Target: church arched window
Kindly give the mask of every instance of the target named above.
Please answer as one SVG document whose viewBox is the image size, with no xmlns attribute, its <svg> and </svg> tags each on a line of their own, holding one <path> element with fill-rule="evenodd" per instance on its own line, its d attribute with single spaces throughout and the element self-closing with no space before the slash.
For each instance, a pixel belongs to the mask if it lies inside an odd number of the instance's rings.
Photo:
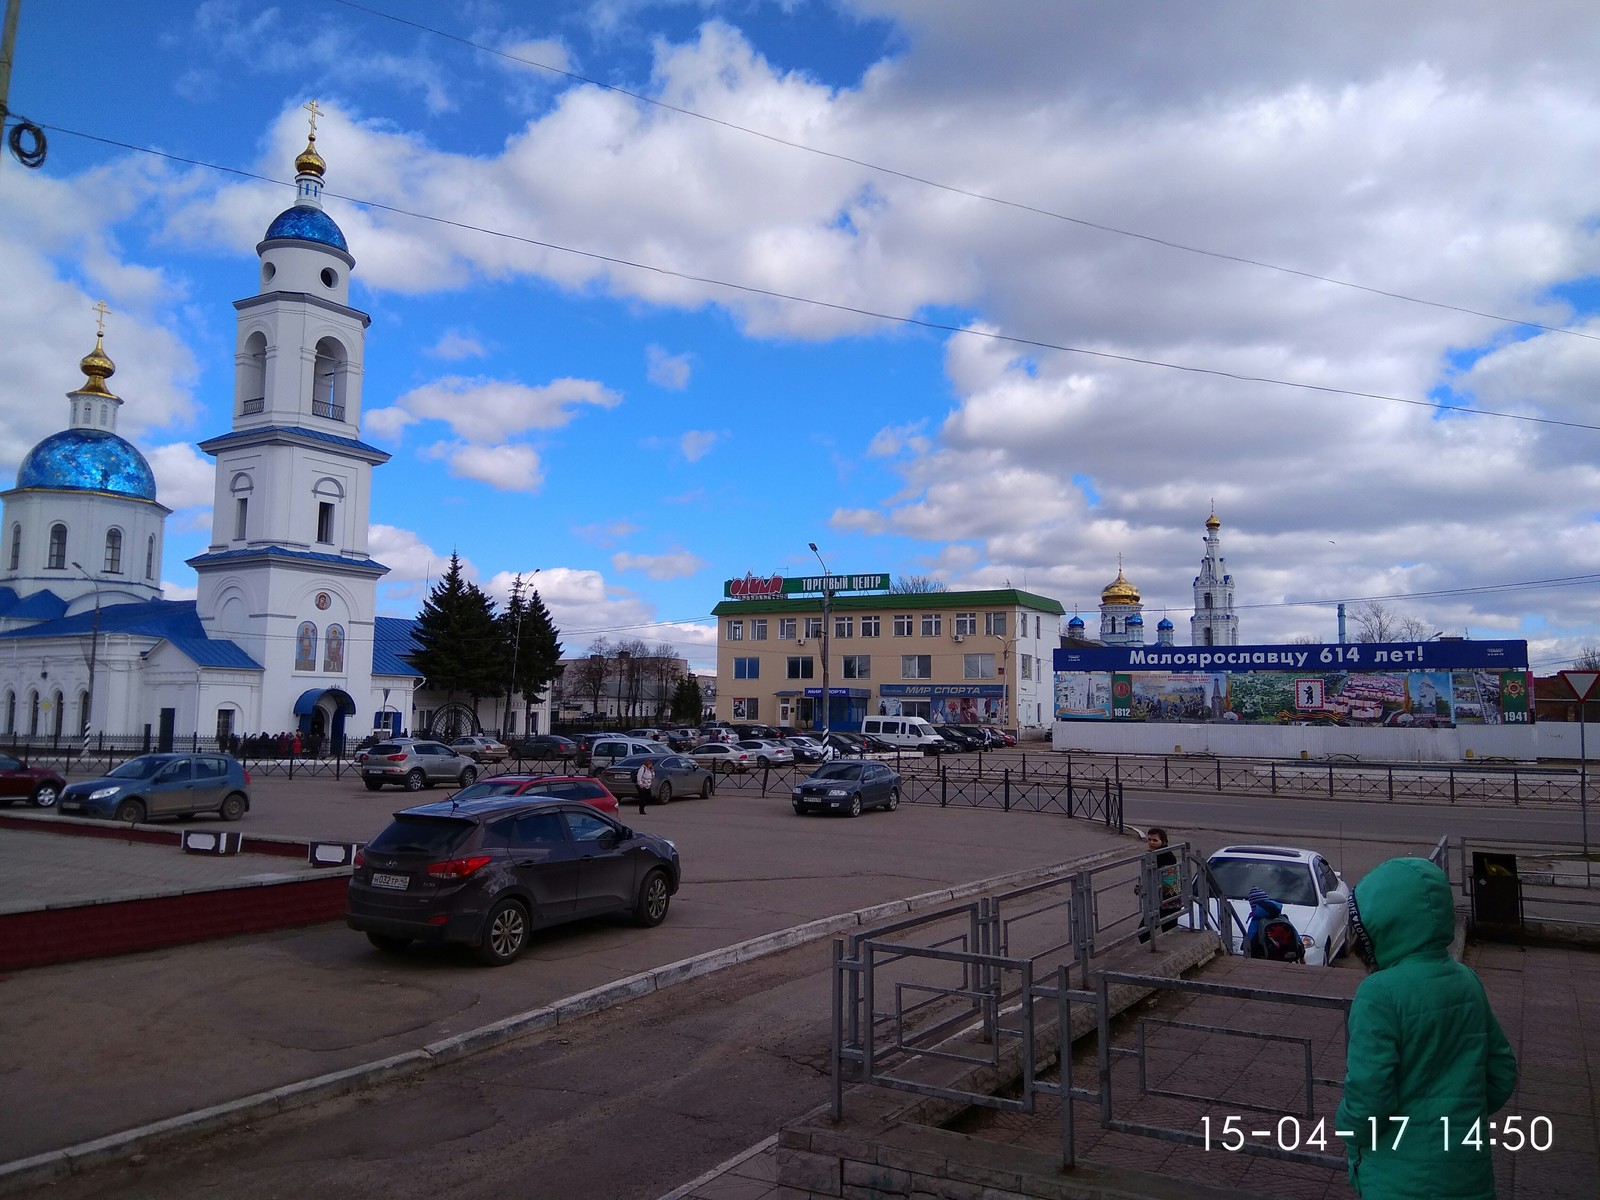
<svg viewBox="0 0 1600 1200">
<path fill-rule="evenodd" d="M 10 536 L 9 570 L 17 570 L 20 566 L 22 535 L 22 528 L 20 523 L 14 523 L 11 528 Z"/>
<path fill-rule="evenodd" d="M 317 481 L 313 489 L 314 495 L 317 499 L 317 518 L 316 541 L 323 544 L 333 544 L 335 541 L 337 505 L 344 495 L 343 485 L 329 476 Z"/>
<path fill-rule="evenodd" d="M 105 572 L 111 574 L 120 574 L 122 570 L 122 557 L 123 535 L 119 529 L 112 529 L 107 532 L 105 545 L 104 568 Z"/>
<path fill-rule="evenodd" d="M 80 735 L 87 734 L 90 729 L 90 700 L 87 690 L 80 690 L 78 697 L 79 727 L 78 731 Z"/>
<path fill-rule="evenodd" d="M 62 735 L 64 727 L 64 695 L 58 690 L 52 696 L 51 730 L 52 736 L 58 738 Z"/>
<path fill-rule="evenodd" d="M 4 713 L 4 734 L 13 735 L 17 732 L 16 725 L 16 718 L 17 700 L 15 692 L 8 689 L 5 694 Z"/>
<path fill-rule="evenodd" d="M 156 539 L 154 534 L 150 534 L 147 539 L 147 548 L 145 568 L 145 579 L 150 580 L 154 579 L 155 561 L 155 551 Z"/>
<path fill-rule="evenodd" d="M 40 699 L 37 691 L 30 690 L 29 697 L 29 723 L 28 736 L 37 736 L 39 732 L 40 706 Z"/>
<path fill-rule="evenodd" d="M 1211 593 L 1205 593 L 1203 601 L 1203 607 L 1207 610 L 1213 609 L 1213 597 Z"/>
<path fill-rule="evenodd" d="M 253 488 L 253 481 L 248 473 L 240 472 L 235 474 L 230 484 L 230 491 L 234 498 L 235 511 L 233 540 L 243 540 L 247 539 L 249 498 Z"/>
<path fill-rule="evenodd" d="M 347 380 L 349 367 L 348 355 L 343 345 L 334 338 L 323 338 L 317 342 L 314 369 L 312 405 L 312 415 L 343 421 L 345 417 L 345 407 L 348 388 Z"/>
<path fill-rule="evenodd" d="M 243 415 L 249 415 L 264 411 L 266 384 L 265 380 L 267 341 L 264 333 L 257 331 L 246 339 L 245 349 L 239 367 L 239 381 Z"/>
<path fill-rule="evenodd" d="M 66 554 L 67 526 L 62 523 L 56 523 L 50 528 L 47 561 L 46 565 L 47 569 L 64 570 L 66 566 Z"/>
<path fill-rule="evenodd" d="M 297 634 L 295 670 L 314 671 L 317 665 L 317 648 L 318 632 L 315 624 L 308 621 L 300 625 Z"/>
</svg>

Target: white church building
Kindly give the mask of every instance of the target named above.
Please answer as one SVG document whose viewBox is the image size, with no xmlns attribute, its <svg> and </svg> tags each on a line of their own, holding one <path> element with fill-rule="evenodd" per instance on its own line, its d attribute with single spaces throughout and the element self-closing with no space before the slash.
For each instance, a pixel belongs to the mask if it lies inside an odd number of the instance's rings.
<svg viewBox="0 0 1600 1200">
<path fill-rule="evenodd" d="M 135 738 L 163 748 L 186 739 L 298 731 L 308 742 L 334 747 L 377 726 L 410 727 L 421 675 L 401 657 L 411 649 L 411 620 L 375 616 L 375 584 L 388 570 L 368 554 L 372 471 L 390 456 L 359 439 L 366 316 L 348 304 L 353 260 L 341 231 L 320 205 L 325 163 L 315 150 L 315 126 L 296 161 L 297 200 L 271 223 L 258 247 L 258 292 L 238 302 L 232 429 L 200 444 L 217 461 L 212 538 L 207 550 L 188 561 L 199 577 L 196 601 L 163 601 L 159 585 L 165 516 L 147 460 L 115 430 L 121 401 L 107 385 L 115 369 L 100 338 L 81 365 L 86 381 L 68 396 L 67 428 L 44 439 L 22 460 L 14 487 L 0 494 L 0 734 L 8 738 Z"/>
</svg>

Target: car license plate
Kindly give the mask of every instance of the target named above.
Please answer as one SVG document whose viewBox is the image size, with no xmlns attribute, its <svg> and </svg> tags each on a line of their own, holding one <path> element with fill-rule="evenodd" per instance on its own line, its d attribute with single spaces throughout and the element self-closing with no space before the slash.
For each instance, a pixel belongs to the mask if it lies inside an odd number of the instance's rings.
<svg viewBox="0 0 1600 1200">
<path fill-rule="evenodd" d="M 398 874 L 379 873 L 375 872 L 371 877 L 371 885 L 376 887 L 399 890 L 407 890 L 409 883 L 409 876 Z"/>
</svg>

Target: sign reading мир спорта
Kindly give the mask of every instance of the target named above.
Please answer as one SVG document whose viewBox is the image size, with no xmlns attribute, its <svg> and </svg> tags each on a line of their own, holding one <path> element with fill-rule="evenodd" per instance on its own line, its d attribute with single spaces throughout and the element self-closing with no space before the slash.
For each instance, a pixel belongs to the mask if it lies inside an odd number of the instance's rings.
<svg viewBox="0 0 1600 1200">
<path fill-rule="evenodd" d="M 1055 649 L 1052 661 L 1055 672 L 1108 672 L 1168 671 L 1184 673 L 1310 670 L 1383 671 L 1416 670 L 1527 669 L 1527 642 L 1519 640 L 1438 640 L 1417 642 L 1308 644 L 1193 647 L 1159 645 Z"/>
<path fill-rule="evenodd" d="M 758 577 L 748 573 L 744 578 L 725 581 L 724 594 L 726 598 L 769 599 L 790 595 L 853 592 L 888 591 L 891 577 L 885 572 L 878 573 L 787 577 L 776 575 Z"/>
</svg>

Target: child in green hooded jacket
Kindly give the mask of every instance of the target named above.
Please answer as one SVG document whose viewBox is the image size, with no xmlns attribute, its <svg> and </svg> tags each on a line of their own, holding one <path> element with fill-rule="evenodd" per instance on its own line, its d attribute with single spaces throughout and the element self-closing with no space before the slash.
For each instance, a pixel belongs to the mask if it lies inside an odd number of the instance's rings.
<svg viewBox="0 0 1600 1200">
<path fill-rule="evenodd" d="M 1351 933 L 1371 972 L 1358 989 L 1349 1015 L 1345 1091 L 1337 1113 L 1337 1129 L 1354 1135 L 1346 1140 L 1351 1182 L 1363 1200 L 1491 1200 L 1495 1195 L 1488 1118 L 1509 1100 L 1518 1077 L 1515 1057 L 1474 971 L 1448 956 L 1454 929 L 1453 897 L 1445 872 L 1422 858 L 1398 858 L 1381 863 L 1358 884 L 1350 899 Z"/>
</svg>

